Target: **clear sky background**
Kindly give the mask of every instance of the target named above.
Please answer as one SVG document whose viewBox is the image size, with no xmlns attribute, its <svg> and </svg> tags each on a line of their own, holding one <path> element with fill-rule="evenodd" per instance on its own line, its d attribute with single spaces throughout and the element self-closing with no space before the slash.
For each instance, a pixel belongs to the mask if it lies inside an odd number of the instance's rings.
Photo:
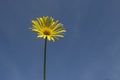
<svg viewBox="0 0 120 80">
<path fill-rule="evenodd" d="M 52 42 L 48 42 L 47 51 L 47 80 L 120 80 L 120 0 L 0 0 L 0 80 L 43 80 L 43 53 L 44 39 L 38 39 L 36 33 L 35 33 L 28 29 L 32 26 L 31 20 L 38 17 L 47 16 L 51 16 L 56 19 L 60 20 L 60 22 L 64 24 L 64 26 L 67 31 L 65 34 L 65 38 L 61 39 L 61 40 L 54 43 Z"/>
</svg>

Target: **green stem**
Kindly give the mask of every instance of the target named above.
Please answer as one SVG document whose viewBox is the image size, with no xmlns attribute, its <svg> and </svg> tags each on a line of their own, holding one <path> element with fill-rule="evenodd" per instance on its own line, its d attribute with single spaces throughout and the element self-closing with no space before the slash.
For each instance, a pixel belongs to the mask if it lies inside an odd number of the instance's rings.
<svg viewBox="0 0 120 80">
<path fill-rule="evenodd" d="M 45 38 L 44 49 L 44 80 L 46 80 L 46 53 L 47 41 L 47 37 Z"/>
</svg>

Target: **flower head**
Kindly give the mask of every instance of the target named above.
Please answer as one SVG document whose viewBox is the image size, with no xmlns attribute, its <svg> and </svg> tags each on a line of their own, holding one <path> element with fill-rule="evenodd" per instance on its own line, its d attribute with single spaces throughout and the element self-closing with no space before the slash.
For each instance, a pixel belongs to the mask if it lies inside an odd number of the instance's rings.
<svg viewBox="0 0 120 80">
<path fill-rule="evenodd" d="M 63 24 L 57 22 L 60 22 L 58 20 L 54 21 L 54 20 L 51 16 L 50 19 L 47 15 L 46 17 L 41 17 L 36 19 L 38 20 L 32 20 L 32 24 L 33 23 L 31 30 L 32 28 L 32 31 L 37 32 L 38 36 L 36 37 L 41 38 L 45 38 L 43 39 L 47 38 L 50 42 L 50 40 L 54 41 L 59 39 L 60 37 L 64 37 L 63 34 L 63 33 L 67 31 L 64 29 L 63 28 Z"/>
</svg>

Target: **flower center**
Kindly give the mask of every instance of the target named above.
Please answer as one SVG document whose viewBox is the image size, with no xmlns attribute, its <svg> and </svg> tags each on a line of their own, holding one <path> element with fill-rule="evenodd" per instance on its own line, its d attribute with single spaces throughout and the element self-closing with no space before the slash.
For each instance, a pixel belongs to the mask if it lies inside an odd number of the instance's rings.
<svg viewBox="0 0 120 80">
<path fill-rule="evenodd" d="M 46 29 L 43 31 L 44 35 L 50 35 L 51 34 L 51 30 L 47 29 Z"/>
</svg>

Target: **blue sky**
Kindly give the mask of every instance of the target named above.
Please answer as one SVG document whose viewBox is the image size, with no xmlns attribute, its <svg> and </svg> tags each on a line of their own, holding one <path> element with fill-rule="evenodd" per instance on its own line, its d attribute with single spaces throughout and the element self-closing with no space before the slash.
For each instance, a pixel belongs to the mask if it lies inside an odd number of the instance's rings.
<svg viewBox="0 0 120 80">
<path fill-rule="evenodd" d="M 48 42 L 47 49 L 47 80 L 120 80 L 120 37 L 120 0 L 0 0 L 0 57 L 0 80 L 43 80 L 43 52 L 44 40 L 35 38 L 38 36 L 29 29 L 32 25 L 31 20 L 38 17 L 47 16 L 51 16 L 63 23 L 65 28 L 67 31 L 65 34 L 65 38 L 61 39 L 61 40 L 54 43 L 52 42 Z"/>
</svg>

